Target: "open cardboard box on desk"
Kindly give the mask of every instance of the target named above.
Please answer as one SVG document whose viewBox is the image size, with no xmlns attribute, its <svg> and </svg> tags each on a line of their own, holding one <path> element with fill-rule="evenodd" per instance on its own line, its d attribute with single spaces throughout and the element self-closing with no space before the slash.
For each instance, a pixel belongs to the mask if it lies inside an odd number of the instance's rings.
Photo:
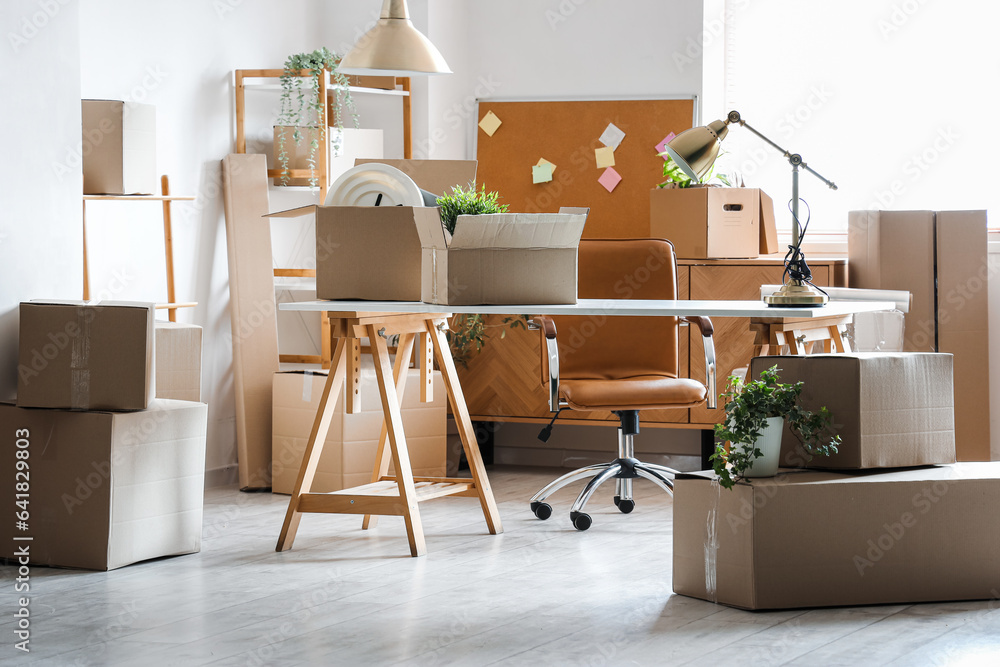
<svg viewBox="0 0 1000 667">
<path fill-rule="evenodd" d="M 421 276 L 421 301 L 445 305 L 506 304 L 575 304 L 577 299 L 577 253 L 587 216 L 583 214 L 550 213 L 536 214 L 458 215 L 454 235 L 449 234 L 440 221 L 418 220 L 418 231 L 423 249 Z"/>
<path fill-rule="evenodd" d="M 310 205 L 269 214 L 267 217 L 297 217 L 311 214 L 315 216 L 316 240 L 317 299 L 356 299 L 398 301 L 420 301 L 421 245 L 417 230 L 418 225 L 440 224 L 439 208 L 435 207 L 328 206 Z M 398 168 L 409 176 L 422 189 L 439 194 L 458 184 L 464 185 L 476 178 L 476 161 L 439 160 L 358 160 L 357 163 L 382 162 Z"/>
</svg>

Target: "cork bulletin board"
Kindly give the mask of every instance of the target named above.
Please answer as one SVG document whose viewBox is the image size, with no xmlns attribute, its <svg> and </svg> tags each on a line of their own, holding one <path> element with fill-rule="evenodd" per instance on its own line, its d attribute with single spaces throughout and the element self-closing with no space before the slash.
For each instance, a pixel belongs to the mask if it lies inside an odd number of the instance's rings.
<svg viewBox="0 0 1000 667">
<path fill-rule="evenodd" d="M 584 238 L 633 238 L 649 236 L 649 190 L 664 180 L 662 173 L 663 158 L 658 155 L 655 147 L 671 132 L 678 134 L 693 126 L 697 109 L 695 98 L 550 101 L 510 101 L 478 100 L 477 122 L 491 111 L 501 122 L 491 137 L 481 127 L 476 127 L 477 181 L 489 191 L 498 191 L 511 212 L 557 212 L 560 206 L 589 207 L 591 211 L 584 233 Z M 614 151 L 614 170 L 622 178 L 610 193 L 599 181 L 606 168 L 598 168 L 594 150 L 606 146 L 599 140 L 610 122 L 626 134 Z M 550 182 L 533 184 L 532 167 L 542 158 L 555 165 Z"/>
</svg>

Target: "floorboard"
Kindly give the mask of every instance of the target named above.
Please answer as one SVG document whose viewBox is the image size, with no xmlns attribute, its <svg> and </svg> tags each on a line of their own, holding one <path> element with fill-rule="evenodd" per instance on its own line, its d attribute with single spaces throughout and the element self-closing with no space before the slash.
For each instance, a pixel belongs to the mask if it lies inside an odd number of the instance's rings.
<svg viewBox="0 0 1000 667">
<path fill-rule="evenodd" d="M 0 664 L 59 665 L 617 665 L 910 665 L 1000 664 L 1000 609 L 995 601 L 751 613 L 671 594 L 671 499 L 646 481 L 636 484 L 637 509 L 623 516 L 611 504 L 612 487 L 598 492 L 588 508 L 595 523 L 588 532 L 574 531 L 567 516 L 575 491 L 568 488 L 553 498 L 554 517 L 542 523 L 529 512 L 526 499 L 560 472 L 553 469 L 499 467 L 490 472 L 506 533 L 490 536 L 475 498 L 446 498 L 420 504 L 429 554 L 410 559 L 401 517 L 383 517 L 375 531 L 361 531 L 359 516 L 305 515 L 292 551 L 273 552 L 288 496 L 210 489 L 206 495 L 203 551 L 197 554 L 151 561 L 104 573 L 32 567 L 32 652 L 26 655 L 13 650 L 11 615 L 0 618 L 0 631 L 7 635 Z M 3 579 L 10 584 L 14 568 L 2 567 Z"/>
</svg>

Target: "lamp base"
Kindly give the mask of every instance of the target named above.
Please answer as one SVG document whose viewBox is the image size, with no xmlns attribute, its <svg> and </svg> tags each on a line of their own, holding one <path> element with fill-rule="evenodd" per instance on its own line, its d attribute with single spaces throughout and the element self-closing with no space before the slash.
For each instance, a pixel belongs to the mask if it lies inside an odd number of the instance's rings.
<svg viewBox="0 0 1000 667">
<path fill-rule="evenodd" d="M 828 296 L 807 284 L 794 280 L 774 293 L 763 297 L 763 301 L 770 307 L 797 307 L 810 306 L 823 307 L 829 300 Z"/>
</svg>

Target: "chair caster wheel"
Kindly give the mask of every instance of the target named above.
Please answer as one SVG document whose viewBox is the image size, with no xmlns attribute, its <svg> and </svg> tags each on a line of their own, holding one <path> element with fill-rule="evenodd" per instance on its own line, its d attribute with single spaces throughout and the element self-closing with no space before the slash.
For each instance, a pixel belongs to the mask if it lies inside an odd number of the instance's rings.
<svg viewBox="0 0 1000 667">
<path fill-rule="evenodd" d="M 543 520 L 549 519 L 553 511 L 549 504 L 541 502 L 533 502 L 529 505 L 532 511 L 538 519 Z"/>
<path fill-rule="evenodd" d="M 580 531 L 586 531 L 592 524 L 592 520 L 589 514 L 581 512 L 571 512 L 570 515 L 571 521 L 576 529 Z"/>
<path fill-rule="evenodd" d="M 626 514 L 631 513 L 635 507 L 635 503 L 633 499 L 622 500 L 619 496 L 615 496 L 614 500 L 616 505 L 622 514 Z"/>
</svg>

